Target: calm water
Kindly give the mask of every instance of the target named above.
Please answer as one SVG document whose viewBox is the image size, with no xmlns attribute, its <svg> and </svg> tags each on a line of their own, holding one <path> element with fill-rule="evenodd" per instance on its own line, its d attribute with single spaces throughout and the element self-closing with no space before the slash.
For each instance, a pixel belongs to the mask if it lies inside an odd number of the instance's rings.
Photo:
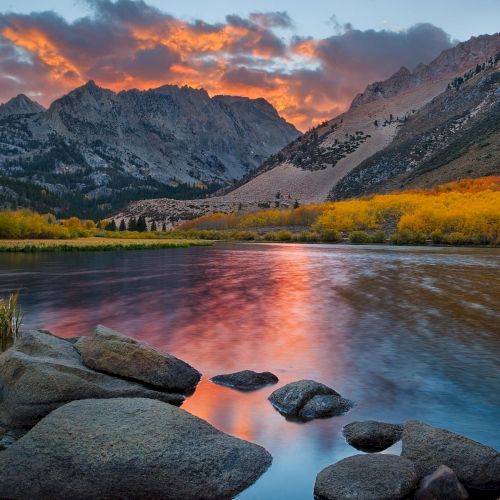
<svg viewBox="0 0 500 500">
<path fill-rule="evenodd" d="M 311 498 L 315 475 L 325 466 L 357 452 L 346 444 L 340 435 L 343 424 L 356 419 L 377 419 L 400 422 L 413 417 L 441 426 L 499 448 L 500 394 L 500 252 L 486 249 L 388 248 L 310 245 L 246 245 L 152 251 L 64 254 L 0 255 L 0 294 L 20 287 L 27 326 L 44 328 L 64 337 L 90 333 L 98 322 L 181 357 L 203 372 L 204 378 L 184 408 L 229 433 L 265 446 L 275 458 L 271 469 L 239 497 L 246 499 L 278 498 L 295 499 Z M 304 377 L 326 382 L 358 405 L 345 416 L 301 424 L 285 421 L 266 400 L 273 388 L 243 394 L 208 382 L 208 376 L 244 369 L 269 370 L 279 375 L 280 385 Z M 399 452 L 398 444 L 388 451 Z"/>
</svg>

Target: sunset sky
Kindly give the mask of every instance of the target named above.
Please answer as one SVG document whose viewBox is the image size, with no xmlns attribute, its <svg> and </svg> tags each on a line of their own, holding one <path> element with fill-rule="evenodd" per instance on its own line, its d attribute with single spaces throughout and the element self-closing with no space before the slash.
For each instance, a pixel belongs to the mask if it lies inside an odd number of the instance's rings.
<svg viewBox="0 0 500 500">
<path fill-rule="evenodd" d="M 168 83 L 204 88 L 212 95 L 223 93 L 266 98 L 277 107 L 281 115 L 303 130 L 344 110 L 354 96 L 370 82 L 386 78 L 404 64 L 411 69 L 420 62 L 429 62 L 444 49 L 473 36 L 497 31 L 500 17 L 500 3 L 496 0 L 457 1 L 347 0 L 273 1 L 255 0 L 251 2 L 186 0 L 179 2 L 152 0 L 44 0 L 0 0 L 0 103 L 22 92 L 48 106 L 55 98 L 93 78 L 99 85 L 116 90 L 131 88 L 149 89 Z"/>
</svg>

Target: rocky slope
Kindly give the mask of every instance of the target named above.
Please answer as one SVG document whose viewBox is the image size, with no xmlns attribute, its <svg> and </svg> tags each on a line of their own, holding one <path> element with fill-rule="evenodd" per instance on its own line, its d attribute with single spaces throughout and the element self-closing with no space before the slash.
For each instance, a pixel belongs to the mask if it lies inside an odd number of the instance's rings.
<svg viewBox="0 0 500 500">
<path fill-rule="evenodd" d="M 498 62 L 491 61 L 478 67 L 463 77 L 455 79 L 448 89 L 422 108 L 401 127 L 395 139 L 389 146 L 363 162 L 342 179 L 332 190 L 330 197 L 334 199 L 347 198 L 375 192 L 384 192 L 412 187 L 428 187 L 466 177 L 477 177 L 500 173 L 500 66 Z"/>
<path fill-rule="evenodd" d="M 328 198 L 337 185 L 360 165 L 399 141 L 405 134 L 410 137 L 422 131 L 412 127 L 414 123 L 426 124 L 424 108 L 435 106 L 434 99 L 441 95 L 448 100 L 449 119 L 457 109 L 463 114 L 473 110 L 472 102 L 468 104 L 466 95 L 460 100 L 460 91 L 452 92 L 448 87 L 466 72 L 474 72 L 479 64 L 483 75 L 494 73 L 495 59 L 500 50 L 500 33 L 473 38 L 443 52 L 428 65 L 421 64 L 412 72 L 403 68 L 385 81 L 369 85 L 364 93 L 357 95 L 348 111 L 301 136 L 264 162 L 260 168 L 252 172 L 233 187 L 221 191 L 209 199 L 178 202 L 169 199 L 145 200 L 132 204 L 117 217 L 144 215 L 151 218 L 173 222 L 214 211 L 250 210 L 267 206 L 291 207 L 297 199 L 300 203 L 322 201 Z M 499 97 L 489 85 L 479 86 L 475 90 L 474 105 L 479 106 L 482 101 L 492 104 Z M 462 176 L 462 172 L 476 169 L 478 163 L 466 161 L 466 167 L 451 171 L 445 180 L 452 180 Z M 481 155 L 491 155 L 498 168 L 498 145 L 494 140 Z M 476 174 L 491 173 L 491 167 L 478 168 Z M 460 136 L 456 135 L 455 151 L 467 132 Z M 477 134 L 469 147 L 480 147 L 475 141 L 480 140 Z M 363 180 L 355 193 L 363 194 Z M 437 126 L 441 121 L 436 118 L 428 125 Z M 486 109 L 479 108 L 481 117 Z M 486 129 L 493 130 L 489 121 Z M 438 139 L 443 131 L 436 131 Z"/>
<path fill-rule="evenodd" d="M 81 214 L 97 204 L 108 211 L 122 202 L 132 199 L 159 196 L 187 197 L 204 194 L 210 188 L 232 182 L 258 166 L 271 155 L 301 134 L 291 125 L 281 118 L 266 100 L 227 96 L 210 97 L 205 91 L 186 87 L 166 86 L 146 91 L 130 90 L 117 93 L 99 87 L 91 81 L 54 102 L 45 112 L 25 97 L 19 96 L 3 106 L 0 116 L 0 173 L 9 180 L 1 184 L 19 196 L 13 202 L 23 203 L 21 191 L 13 182 L 29 184 L 33 192 L 38 188 L 61 199 L 61 205 Z M 4 191 L 4 205 L 7 197 Z"/>
</svg>

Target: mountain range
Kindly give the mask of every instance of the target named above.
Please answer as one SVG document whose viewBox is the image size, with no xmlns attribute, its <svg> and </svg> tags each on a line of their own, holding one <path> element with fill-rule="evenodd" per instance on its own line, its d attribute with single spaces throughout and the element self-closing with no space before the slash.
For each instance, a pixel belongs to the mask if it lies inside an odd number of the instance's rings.
<svg viewBox="0 0 500 500">
<path fill-rule="evenodd" d="M 348 111 L 316 127 L 293 141 L 236 184 L 204 200 L 178 201 L 168 199 L 142 200 L 131 204 L 116 217 L 125 217 L 143 215 L 149 218 L 173 223 L 214 211 L 226 212 L 267 207 L 289 207 L 296 204 L 346 198 L 410 187 L 429 186 L 466 177 L 475 177 L 500 173 L 499 99 L 500 95 L 500 34 L 475 37 L 443 52 L 427 65 L 421 63 L 412 71 L 402 68 L 386 80 L 368 85 L 365 91 L 354 98 Z"/>
<path fill-rule="evenodd" d="M 345 198 L 409 187 L 429 186 L 463 177 L 476 177 L 500 172 L 499 104 L 500 90 L 500 38 L 498 34 L 475 37 L 444 51 L 428 64 L 419 64 L 413 71 L 403 67 L 386 80 L 370 84 L 363 93 L 356 96 L 346 112 L 323 123 L 302 135 L 265 100 L 225 96 L 209 97 L 205 91 L 187 87 L 165 86 L 147 91 L 131 90 L 115 93 L 90 82 L 57 100 L 46 111 L 23 95 L 0 107 L 0 164 L 1 182 L 0 201 L 22 205 L 26 200 L 62 212 L 76 209 L 79 215 L 114 212 L 118 219 L 141 215 L 160 222 L 173 223 L 213 211 L 252 210 L 259 207 L 287 207 L 295 204 Z"/>
<path fill-rule="evenodd" d="M 229 96 L 209 96 L 206 91 L 169 85 L 147 91 L 129 90 L 117 93 L 100 87 L 91 81 L 55 101 L 47 110 L 21 94 L 0 107 L 0 168 L 3 204 L 23 205 L 29 202 L 38 209 L 49 208 L 64 214 L 75 213 L 96 216 L 107 213 L 128 201 L 145 197 L 171 196 L 176 197 L 202 196 L 214 189 L 232 182 L 258 167 L 264 160 L 301 134 L 298 130 L 279 116 L 277 112 L 266 100 Z"/>
</svg>

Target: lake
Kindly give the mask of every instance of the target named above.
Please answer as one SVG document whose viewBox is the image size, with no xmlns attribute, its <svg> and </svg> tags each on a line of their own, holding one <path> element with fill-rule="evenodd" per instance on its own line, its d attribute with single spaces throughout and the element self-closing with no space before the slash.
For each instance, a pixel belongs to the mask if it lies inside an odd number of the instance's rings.
<svg viewBox="0 0 500 500">
<path fill-rule="evenodd" d="M 395 422 L 418 419 L 465 435 L 499 449 L 500 445 L 500 251 L 493 249 L 424 248 L 330 245 L 217 244 L 213 247 L 127 252 L 0 254 L 0 293 L 21 289 L 21 300 L 25 313 L 25 327 L 46 329 L 65 337 L 90 334 L 98 322 L 185 359 L 205 375 L 183 408 L 205 419 L 223 431 L 262 445 L 275 457 L 272 467 L 252 486 L 238 497 L 242 499 L 282 498 L 291 499 L 311 498 L 316 475 L 322 468 L 356 452 L 341 437 L 342 426 L 354 420 L 373 419 Z M 289 422 L 273 409 L 266 397 L 279 386 L 304 377 L 322 381 L 357 404 L 344 416 L 304 423 Z M 281 379 L 278 385 L 247 394 L 210 383 L 210 376 L 244 369 L 273 372 Z M 399 454 L 399 443 L 387 451 Z"/>
</svg>

